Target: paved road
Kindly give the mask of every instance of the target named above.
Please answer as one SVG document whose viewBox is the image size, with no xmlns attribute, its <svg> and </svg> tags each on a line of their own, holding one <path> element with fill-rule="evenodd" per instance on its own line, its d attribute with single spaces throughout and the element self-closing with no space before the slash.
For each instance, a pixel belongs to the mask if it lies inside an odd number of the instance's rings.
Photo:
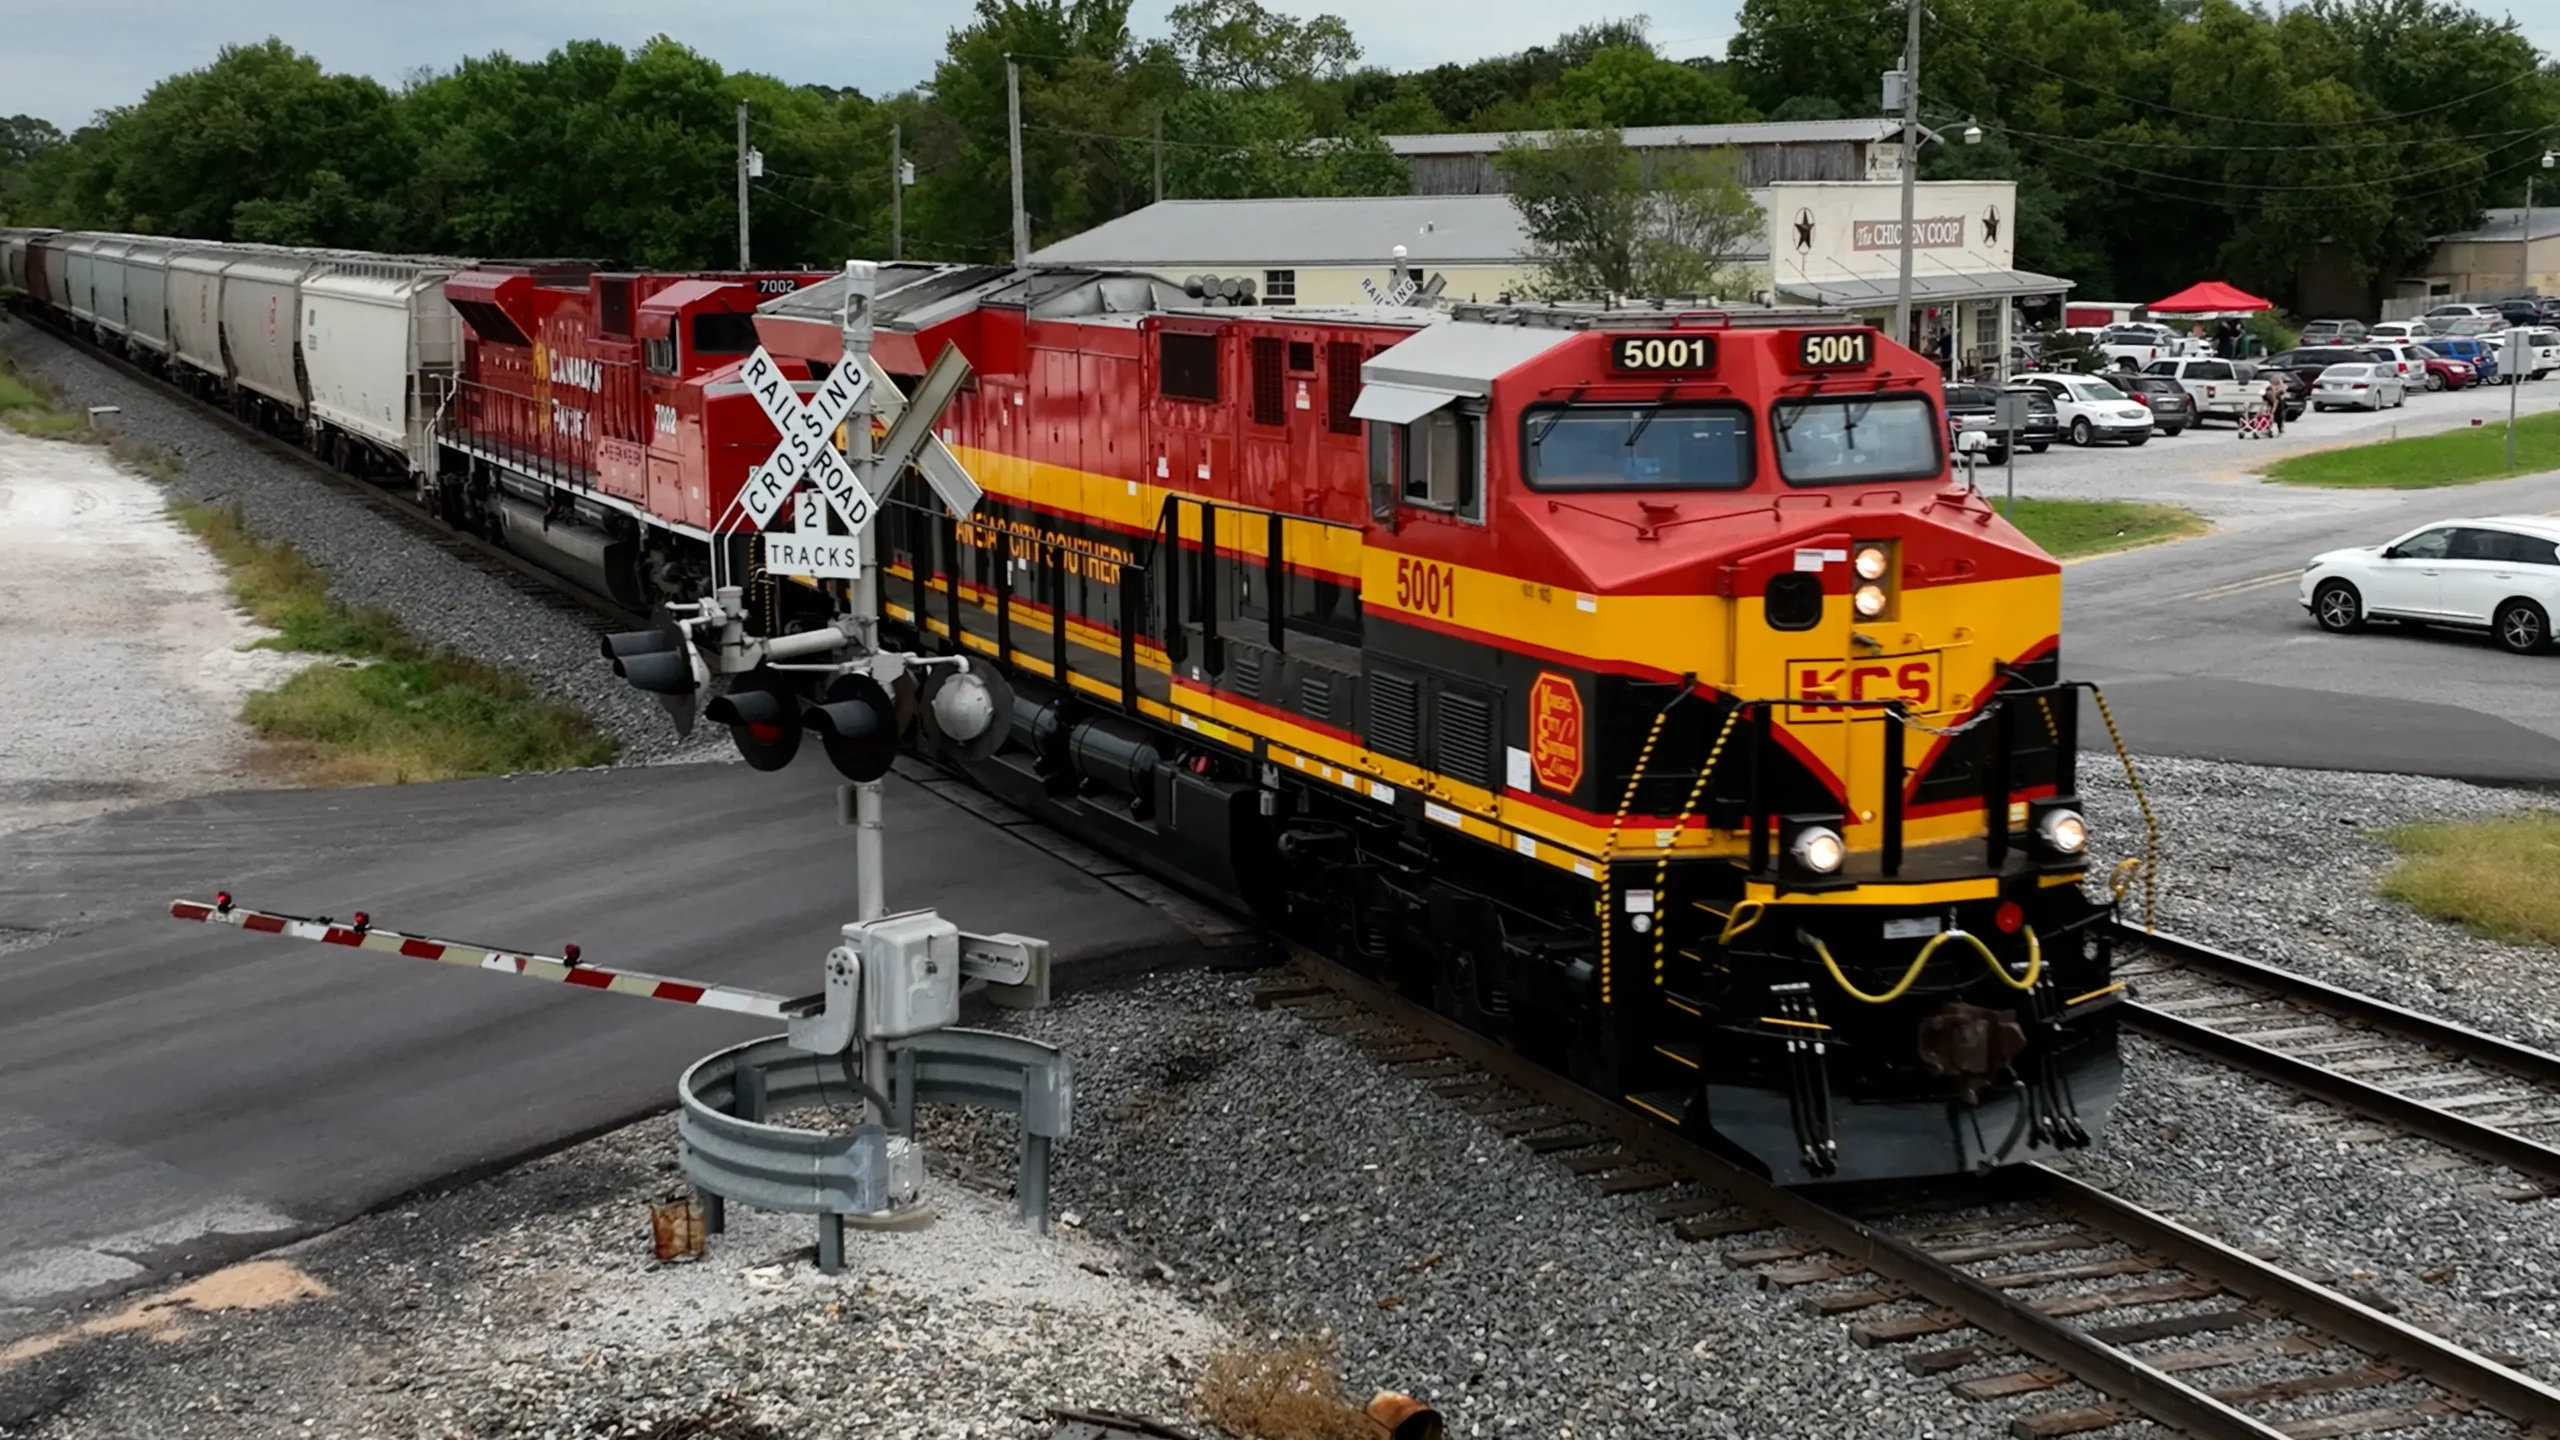
<svg viewBox="0 0 2560 1440">
<path fill-rule="evenodd" d="M 228 887 L 245 902 L 301 913 L 371 911 L 383 924 L 532 949 L 576 940 L 593 960 L 795 993 L 815 990 L 820 957 L 851 908 L 850 838 L 835 825 L 831 776 L 805 765 L 772 777 L 729 766 L 678 766 L 352 791 L 246 793 L 184 801 L 0 840 L 0 1344 L 76 1291 L 128 1287 L 239 1255 L 431 1184 L 666 1105 L 681 1066 L 711 1049 L 773 1029 L 761 1022 L 180 923 L 164 918 L 168 899 Z M 1149 905 L 903 781 L 892 780 L 893 904 L 936 905 L 968 927 L 1045 935 L 1065 966 L 1192 950 L 1195 907 Z"/>
<path fill-rule="evenodd" d="M 2422 523 L 2464 514 L 2560 512 L 2560 473 L 2424 491 L 2334 490 L 2267 484 L 2250 472 L 2272 454 L 2462 427 L 2474 416 L 2504 423 L 2506 389 L 2413 397 L 2406 407 L 2376 415 L 2334 413 L 2305 419 L 2277 446 L 2238 442 L 2228 427 L 2157 438 L 2137 450 L 2103 447 L 2019 457 L 2018 488 L 2022 495 L 2174 501 L 2212 518 L 2215 532 L 2195 540 L 2074 562 L 2066 567 L 2065 656 L 2072 673 L 2101 681 L 2138 751 L 2290 766 L 2440 775 L 2499 783 L 2560 785 L 2560 657 L 2512 658 L 2479 636 L 2378 627 L 2364 634 L 2334 637 L 2316 630 L 2295 599 L 2302 562 L 2321 550 L 2377 542 Z M 2525 414 L 2560 409 L 2560 381 L 2542 381 L 2521 391 Z M 2106 743 L 2093 713 L 2083 726 L 2084 744 Z M 1986 470 L 1983 488 L 1997 491 L 2004 475 Z"/>
</svg>

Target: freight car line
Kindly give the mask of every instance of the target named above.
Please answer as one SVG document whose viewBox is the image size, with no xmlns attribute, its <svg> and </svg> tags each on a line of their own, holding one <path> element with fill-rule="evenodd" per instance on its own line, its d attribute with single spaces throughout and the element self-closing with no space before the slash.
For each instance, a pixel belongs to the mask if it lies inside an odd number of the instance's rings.
<svg viewBox="0 0 2560 1440">
<path fill-rule="evenodd" d="M 411 498 L 337 469 L 307 449 L 257 427 L 225 407 L 166 382 L 133 361 L 70 333 L 52 318 L 29 310 L 19 316 L 83 356 L 153 388 L 211 419 L 271 457 L 292 463 L 359 499 L 406 530 L 446 554 L 491 574 L 517 593 L 576 617 L 599 635 L 654 624 L 648 615 L 622 607 L 485 539 L 445 524 Z"/>
<path fill-rule="evenodd" d="M 2501 1194 L 2522 1201 L 2560 1194 L 2560 1057 L 2195 942 L 2119 926 L 2119 979 L 2151 979 L 2125 1011 L 2125 1024 L 2166 1043 L 2242 1069 L 2315 1098 L 2513 1170 L 2534 1184 Z"/>
<path fill-rule="evenodd" d="M 1595 1181 L 1602 1194 L 1663 1193 L 1652 1213 L 1685 1240 L 1708 1241 L 1785 1228 L 1809 1241 L 1734 1251 L 1725 1258 L 1775 1288 L 1865 1279 L 1857 1288 L 1816 1295 L 1811 1308 L 1842 1315 L 1894 1306 L 1898 1312 L 1858 1322 L 1852 1333 L 1862 1345 L 1896 1344 L 1973 1329 L 1981 1338 L 1909 1357 L 1919 1373 L 1947 1373 L 2018 1353 L 2027 1363 L 1955 1382 L 1956 1393 L 1979 1402 L 2043 1393 L 2077 1380 L 2102 1393 L 2102 1402 L 2016 1416 L 2010 1434 L 2046 1440 L 2145 1419 L 2196 1437 L 2344 1436 L 2423 1425 L 2445 1416 L 2488 1413 L 2527 1433 L 2560 1423 L 2560 1392 L 2301 1277 L 2037 1165 L 2012 1173 L 2005 1190 L 1949 1189 L 1936 1200 L 1940 1211 L 1992 1201 L 1991 1213 L 1916 1221 L 1907 1189 L 1875 1211 L 1830 1206 L 1804 1192 L 1778 1188 L 1349 970 L 1292 946 L 1306 980 L 1260 990 L 1256 1005 L 1289 1007 L 1317 1027 L 1354 1039 L 1380 1063 L 1413 1077 L 1503 1134 Z M 2293 1374 L 2205 1389 L 2180 1378 L 2275 1360 Z M 2330 1407 L 2313 1416 L 2269 1420 L 2255 1416 L 2317 1395 Z M 2180 1337 L 2207 1337 L 2207 1343 L 2168 1352 L 2130 1348 Z M 1984 1263 L 2037 1255 L 2024 1268 L 1984 1269 Z"/>
</svg>

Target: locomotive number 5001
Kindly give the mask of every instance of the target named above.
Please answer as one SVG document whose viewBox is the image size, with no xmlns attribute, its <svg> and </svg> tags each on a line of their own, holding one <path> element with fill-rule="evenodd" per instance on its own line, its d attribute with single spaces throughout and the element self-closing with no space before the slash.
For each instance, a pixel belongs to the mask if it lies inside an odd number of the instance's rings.
<svg viewBox="0 0 2560 1440">
<path fill-rule="evenodd" d="M 1454 618 L 1455 568 L 1400 556 L 1397 563 L 1397 608 L 1416 611 L 1443 618 Z"/>
</svg>

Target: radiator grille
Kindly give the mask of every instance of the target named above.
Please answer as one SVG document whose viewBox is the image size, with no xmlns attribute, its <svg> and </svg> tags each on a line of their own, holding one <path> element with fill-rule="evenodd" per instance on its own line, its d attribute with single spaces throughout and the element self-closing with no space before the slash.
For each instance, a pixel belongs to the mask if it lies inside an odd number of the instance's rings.
<svg viewBox="0 0 2560 1440">
<path fill-rule="evenodd" d="M 1301 676 L 1300 685 L 1301 710 L 1309 717 L 1320 721 L 1331 722 L 1334 717 L 1334 683 L 1329 677 L 1311 674 Z"/>
<path fill-rule="evenodd" d="M 1495 754 L 1493 706 L 1478 697 L 1452 692 L 1438 696 L 1434 734 L 1434 768 L 1443 774 L 1491 789 L 1495 783 Z"/>
<path fill-rule="evenodd" d="M 1264 673 L 1264 658 L 1261 651 L 1237 645 L 1234 649 L 1228 676 L 1229 686 L 1233 691 L 1248 698 L 1260 699 Z"/>
<path fill-rule="evenodd" d="M 1367 739 L 1372 748 L 1390 756 L 1412 762 L 1420 761 L 1420 688 L 1416 679 L 1380 670 L 1369 676 Z"/>
</svg>

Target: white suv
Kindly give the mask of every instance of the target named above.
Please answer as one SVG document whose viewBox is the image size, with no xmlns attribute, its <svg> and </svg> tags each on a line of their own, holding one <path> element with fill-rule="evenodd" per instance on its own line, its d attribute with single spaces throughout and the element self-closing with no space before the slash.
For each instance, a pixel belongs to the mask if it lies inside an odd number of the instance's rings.
<svg viewBox="0 0 2560 1440">
<path fill-rule="evenodd" d="M 2550 646 L 2553 616 L 2560 613 L 2560 520 L 2545 516 L 2499 516 L 2434 523 L 2403 535 L 2388 544 L 2332 551 L 2313 557 L 2300 578 L 2298 599 L 2324 630 L 2353 632 L 2371 618 L 2484 629 L 2507 651 L 2534 654 Z"/>
<path fill-rule="evenodd" d="M 2248 416 L 2257 397 L 2251 388 L 2241 383 L 2230 362 L 2219 358 L 2189 358 L 2162 359 L 2145 366 L 2143 373 L 2175 379 L 2193 400 L 2199 426 L 2208 418 L 2219 416 L 2236 422 Z"/>
<path fill-rule="evenodd" d="M 2037 387 L 2052 397 L 2061 429 L 2075 446 L 2088 446 L 2102 440 L 2115 440 L 2135 447 L 2147 443 L 2155 425 L 2150 411 L 2099 376 L 2056 373 L 2029 373 L 2013 377 L 2011 384 Z"/>
</svg>

